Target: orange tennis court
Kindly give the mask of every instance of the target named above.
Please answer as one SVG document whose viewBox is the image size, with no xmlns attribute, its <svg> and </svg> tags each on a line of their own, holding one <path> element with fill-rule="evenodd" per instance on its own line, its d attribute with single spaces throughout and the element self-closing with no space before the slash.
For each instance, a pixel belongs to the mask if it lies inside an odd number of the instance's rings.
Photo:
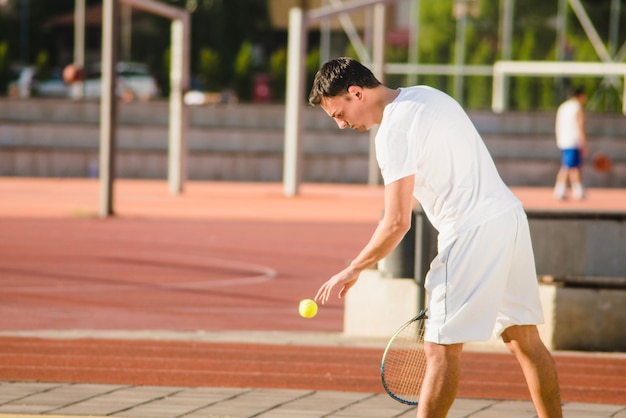
<svg viewBox="0 0 626 418">
<path fill-rule="evenodd" d="M 146 339 L 84 338 L 84 334 L 119 330 L 138 333 L 168 331 L 187 333 L 239 331 L 244 332 L 341 333 L 343 309 L 339 299 L 323 307 L 314 320 L 304 320 L 297 315 L 297 301 L 313 295 L 320 283 L 351 259 L 373 231 L 382 209 L 382 188 L 357 185 L 304 185 L 300 197 L 283 197 L 281 184 L 190 182 L 184 195 L 171 196 L 164 181 L 118 180 L 115 190 L 116 217 L 104 220 L 96 218 L 98 186 L 95 180 L 0 178 L 0 332 L 0 379 L 124 383 L 180 386 L 297 387 L 372 392 L 382 392 L 378 368 L 383 348 L 328 345 L 306 345 L 248 341 L 226 342 Z M 556 353 L 564 401 L 626 403 L 626 356 L 616 353 Z M 465 352 L 459 397 L 529 399 L 516 361 L 508 354 Z M 580 202 L 553 202 L 550 189 L 514 189 L 527 207 L 542 207 L 626 209 L 626 192 L 616 189 L 589 190 L 588 199 Z M 76 337 L 54 337 L 60 331 L 77 331 Z"/>
</svg>

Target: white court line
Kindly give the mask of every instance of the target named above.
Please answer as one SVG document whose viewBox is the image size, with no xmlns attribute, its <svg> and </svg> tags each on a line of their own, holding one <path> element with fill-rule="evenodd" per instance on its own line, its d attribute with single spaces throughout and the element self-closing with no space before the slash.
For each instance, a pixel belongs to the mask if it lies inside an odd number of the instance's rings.
<svg viewBox="0 0 626 418">
<path fill-rule="evenodd" d="M 200 256 L 183 255 L 179 254 L 173 255 L 169 252 L 160 253 L 151 251 L 143 254 L 150 254 L 150 259 L 138 257 L 119 259 L 125 263 L 134 263 L 144 265 L 148 265 L 156 259 L 161 263 L 169 261 L 175 261 L 184 269 L 183 263 L 192 263 L 196 269 L 205 268 L 209 269 L 217 267 L 235 270 L 246 270 L 256 274 L 240 277 L 224 279 L 163 283 L 139 282 L 130 281 L 123 283 L 107 283 L 76 285 L 47 285 L 17 286 L 4 289 L 8 291 L 14 291 L 38 293 L 44 292 L 83 292 L 87 289 L 92 290 L 106 289 L 111 290 L 121 288 L 151 286 L 166 289 L 207 289 L 221 287 L 243 285 L 268 281 L 277 277 L 277 270 L 263 265 L 242 261 Z M 56 276 L 63 276 L 64 272 L 57 272 Z M 75 275 L 66 273 L 69 277 Z M 167 268 L 177 269 L 176 266 Z M 65 259 L 64 255 L 58 256 Z"/>
</svg>

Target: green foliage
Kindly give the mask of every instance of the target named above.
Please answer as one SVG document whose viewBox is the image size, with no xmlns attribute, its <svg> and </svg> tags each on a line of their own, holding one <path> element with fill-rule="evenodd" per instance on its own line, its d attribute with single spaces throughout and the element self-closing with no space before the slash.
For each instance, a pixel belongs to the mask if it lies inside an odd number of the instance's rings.
<svg viewBox="0 0 626 418">
<path fill-rule="evenodd" d="M 9 46 L 9 61 L 15 64 L 19 63 L 25 65 L 32 64 L 36 58 L 35 51 L 46 51 L 50 54 L 52 66 L 65 64 L 56 61 L 58 54 L 54 56 L 53 51 L 58 48 L 58 37 L 53 35 L 51 26 L 45 24 L 51 17 L 74 11 L 74 0 L 31 0 L 27 2 L 22 0 L 9 0 L 8 5 L 0 6 L 0 42 L 6 41 Z M 24 25 L 22 20 L 24 15 L 28 15 L 28 24 Z M 95 0 L 88 0 L 87 4 L 93 4 Z"/>
<path fill-rule="evenodd" d="M 195 4 L 191 14 L 191 59 L 192 73 L 199 74 L 208 89 L 217 89 L 235 85 L 242 99 L 252 96 L 254 73 L 262 68 L 268 71 L 275 101 L 284 98 L 286 59 L 284 50 L 285 32 L 272 27 L 267 1 L 251 0 L 157 0 L 178 7 Z M 54 67 L 66 65 L 67 54 L 60 54 L 59 38 L 63 41 L 62 49 L 71 48 L 71 41 L 59 32 L 65 29 L 46 24 L 51 18 L 74 11 L 75 0 L 31 0 L 27 3 L 19 0 L 9 0 L 10 7 L 0 7 L 0 47 L 0 89 L 5 89 L 9 76 L 9 64 L 32 64 L 39 59 L 36 55 L 43 51 L 48 57 L 47 65 Z M 514 110 L 553 109 L 564 96 L 569 85 L 584 85 L 590 96 L 588 108 L 599 111 L 619 111 L 621 107 L 621 89 L 599 77 L 525 77 L 512 76 L 509 108 Z M 513 38 L 514 42 L 513 59 L 553 60 L 556 40 L 555 23 L 557 4 L 553 1 L 528 0 L 514 2 Z M 420 1 L 419 44 L 419 62 L 425 64 L 451 64 L 454 60 L 456 21 L 452 11 L 454 0 Z M 164 93 L 169 92 L 169 50 L 171 39 L 170 20 L 148 13 L 133 15 L 131 60 L 146 62 L 154 72 Z M 478 0 L 480 8 L 479 16 L 467 16 L 466 62 L 475 65 L 490 65 L 499 58 L 498 51 L 500 19 L 502 0 Z M 571 59 L 577 61 L 599 61 L 580 23 L 568 5 L 567 35 L 569 44 L 573 49 Z M 491 77 L 465 77 L 464 105 L 471 108 L 484 108 L 490 105 Z M 582 0 L 589 17 L 606 44 L 612 0 Z M 419 82 L 450 92 L 455 77 L 441 74 L 419 75 Z M 97 56 L 98 43 L 89 41 L 100 37 L 99 29 L 87 27 L 88 56 Z M 620 29 L 614 50 L 626 41 L 626 13 L 622 9 L 617 24 Z M 402 62 L 407 53 L 403 48 L 386 48 L 388 62 Z M 307 89 L 320 62 L 308 56 L 307 67 Z M 25 38 L 21 21 L 21 4 L 28 4 L 29 21 Z M 395 86 L 408 82 L 402 75 L 387 75 L 386 84 Z M 102 4 L 102 0 L 86 0 L 87 6 Z M 344 55 L 357 57 L 350 46 Z M 276 51 L 268 58 L 262 54 Z M 317 39 L 312 30 L 311 39 Z"/>
<path fill-rule="evenodd" d="M 45 51 L 40 51 L 37 55 L 35 62 L 36 73 L 39 80 L 44 80 L 50 78 L 51 72 L 51 68 L 49 54 Z"/>
<path fill-rule="evenodd" d="M 269 65 L 271 95 L 274 101 L 281 102 L 285 101 L 287 70 L 287 52 L 285 48 L 280 48 L 271 55 Z"/>
<path fill-rule="evenodd" d="M 420 61 L 431 63 L 449 63 L 453 58 L 453 50 L 455 35 L 455 24 L 452 14 L 452 1 L 431 1 L 427 2 L 421 2 L 420 25 Z"/>
<path fill-rule="evenodd" d="M 223 83 L 225 86 L 233 84 L 239 85 L 243 80 L 235 80 L 236 74 L 230 70 L 236 65 L 235 61 L 239 59 L 245 43 L 253 41 L 254 46 L 268 47 L 274 44 L 274 33 L 269 15 L 267 1 L 251 0 L 198 0 L 198 8 L 192 15 L 192 48 L 197 48 L 201 45 L 216 50 L 222 63 L 222 68 L 227 69 L 222 74 Z"/>
<path fill-rule="evenodd" d="M 252 0 L 196 0 L 197 6 L 191 14 L 191 34 L 192 72 L 197 73 L 201 67 L 199 50 L 206 47 L 218 52 L 222 65 L 222 85 L 227 85 L 233 82 L 234 75 L 231 69 L 241 45 L 247 39 L 254 40 L 255 45 L 266 47 L 274 45 L 275 32 L 272 27 L 266 1 Z M 59 53 L 60 49 L 71 48 L 71 28 L 61 27 L 46 24 L 51 18 L 73 12 L 76 0 L 9 0 L 9 7 L 0 6 L 0 42 L 7 41 L 10 46 L 9 62 L 13 63 L 32 64 L 36 58 L 35 53 L 43 50 L 49 54 L 51 66 L 63 66 L 68 62 L 59 62 L 67 56 Z M 171 46 L 171 20 L 149 13 L 133 13 L 131 60 L 147 63 L 154 72 L 163 89 L 167 90 L 169 82 L 168 72 L 163 69 L 163 52 Z M 98 56 L 100 28 L 88 27 L 86 35 L 87 46 L 90 50 L 87 57 Z M 28 4 L 29 21 L 26 48 L 22 48 L 22 35 L 21 13 L 23 4 Z M 194 2 L 183 0 L 156 0 L 174 7 L 182 8 Z M 102 4 L 102 0 L 86 0 L 86 7 Z"/>
<path fill-rule="evenodd" d="M 452 1 L 431 1 L 427 2 L 421 1 L 419 36 L 419 63 L 442 64 L 453 62 L 453 51 L 455 35 L 455 22 L 452 16 Z M 452 78 L 446 75 L 434 74 L 426 74 L 419 77 L 419 83 L 431 86 L 444 91 L 449 91 L 448 80 L 452 83 Z"/>
<path fill-rule="evenodd" d="M 251 101 L 253 93 L 254 84 L 253 71 L 253 58 L 252 54 L 253 50 L 253 46 L 250 42 L 246 41 L 241 46 L 235 60 L 234 69 L 234 77 L 235 91 L 240 101 L 245 102 Z"/>
<path fill-rule="evenodd" d="M 579 77 L 566 78 L 566 86 L 567 90 L 575 86 L 579 86 L 584 87 L 588 97 L 587 109 L 594 111 L 621 111 L 621 99 L 620 95 L 621 89 L 621 82 L 617 81 L 617 88 L 610 84 L 611 76 L 605 79 L 596 77 Z M 580 62 L 598 62 L 599 58 L 592 45 L 588 42 L 584 36 L 574 36 L 568 39 L 572 47 L 574 60 Z"/>
<path fill-rule="evenodd" d="M 219 53 L 215 50 L 208 48 L 201 48 L 199 55 L 199 80 L 203 87 L 205 89 L 212 92 L 217 92 L 221 90 L 222 86 L 221 71 L 222 65 Z"/>
<path fill-rule="evenodd" d="M 497 33 L 493 30 L 498 24 L 498 12 L 488 5 L 489 0 L 481 0 L 480 17 L 476 17 L 468 16 L 467 34 L 466 43 L 466 63 L 470 65 L 491 65 L 496 59 L 498 40 Z M 493 81 L 491 76 L 466 76 L 464 82 L 464 105 L 473 109 L 487 109 L 491 107 L 492 91 L 492 87 Z"/>
<path fill-rule="evenodd" d="M 568 86 L 573 84 L 586 86 L 587 90 L 595 93 L 588 106 L 596 110 L 619 109 L 619 90 L 607 83 L 602 84 L 600 79 L 592 77 L 565 78 L 561 81 L 554 77 L 532 77 L 512 76 L 509 83 L 510 110 L 553 110 L 566 91 Z M 523 1 L 514 3 L 513 40 L 513 60 L 554 60 L 556 36 L 554 24 L 558 7 L 554 2 Z M 456 30 L 456 22 L 452 12 L 453 1 L 422 1 L 420 8 L 419 43 L 419 62 L 426 64 L 453 64 Z M 492 65 L 497 59 L 501 5 L 501 0 L 480 0 L 480 15 L 476 17 L 470 15 L 467 19 L 466 55 L 468 64 L 479 65 Z M 599 61 L 574 13 L 568 8 L 568 41 L 574 50 L 572 60 L 577 61 Z M 469 108 L 489 108 L 491 101 L 491 77 L 465 77 L 465 105 Z M 582 0 L 592 21 L 605 39 L 602 28 L 608 26 L 611 0 Z M 447 91 L 452 91 L 454 76 L 433 74 L 419 76 L 419 82 Z M 626 32 L 619 32 L 618 46 L 626 40 Z M 622 13 L 619 26 L 623 28 L 626 15 Z"/>
<path fill-rule="evenodd" d="M 49 56 L 46 51 L 40 51 L 37 55 L 35 62 L 35 80 L 42 81 L 50 78 L 51 74 L 51 69 Z M 39 94 L 36 83 L 33 87 L 31 94 L 34 96 L 38 96 Z"/>
<path fill-rule="evenodd" d="M 170 91 L 170 80 L 169 76 L 171 67 L 171 48 L 166 48 L 162 55 L 162 59 L 161 64 L 162 70 L 160 73 L 161 76 L 158 78 L 159 86 L 161 86 L 162 93 L 164 96 L 168 96 Z"/>
<path fill-rule="evenodd" d="M 319 48 L 314 48 L 307 54 L 305 67 L 306 77 L 305 96 L 307 97 L 312 87 L 315 75 L 319 69 L 320 65 L 320 52 Z"/>
<path fill-rule="evenodd" d="M 475 76 L 471 77 L 466 77 L 465 84 L 467 92 L 467 98 L 466 103 L 469 108 L 478 109 L 483 109 L 490 108 L 491 104 L 492 81 L 492 77 L 482 76 Z M 477 43 L 477 49 L 470 54 L 469 64 L 476 65 L 484 65 L 493 61 L 493 49 L 488 41 Z"/>
<path fill-rule="evenodd" d="M 346 48 L 343 56 L 355 59 L 358 59 L 358 55 L 355 48 L 353 47 L 351 43 L 346 47 Z"/>
<path fill-rule="evenodd" d="M 408 62 L 408 52 L 406 48 L 392 47 L 388 47 L 385 51 L 385 60 L 388 62 Z M 400 74 L 386 74 L 385 77 L 384 83 L 390 87 L 393 88 L 401 87 L 407 85 L 407 79 L 406 75 Z"/>
<path fill-rule="evenodd" d="M 557 81 L 553 78 L 547 77 L 542 77 L 538 79 L 539 95 L 538 99 L 539 101 L 538 108 L 545 111 L 550 110 L 554 110 L 556 106 L 555 99 L 558 95 L 558 90 L 559 90 Z"/>
<path fill-rule="evenodd" d="M 10 76 L 9 49 L 8 41 L 0 42 L 0 94 L 5 94 L 8 92 L 6 91 L 9 81 L 10 83 Z"/>
<path fill-rule="evenodd" d="M 535 80 L 530 77 L 519 76 L 514 78 L 512 81 L 513 88 L 512 89 L 513 95 L 512 93 L 513 106 L 520 110 L 527 111 L 533 108 L 534 94 Z M 535 31 L 529 28 L 525 33 L 520 44 L 516 46 L 515 50 L 514 59 L 526 61 L 532 59 L 532 55 L 535 48 Z"/>
</svg>

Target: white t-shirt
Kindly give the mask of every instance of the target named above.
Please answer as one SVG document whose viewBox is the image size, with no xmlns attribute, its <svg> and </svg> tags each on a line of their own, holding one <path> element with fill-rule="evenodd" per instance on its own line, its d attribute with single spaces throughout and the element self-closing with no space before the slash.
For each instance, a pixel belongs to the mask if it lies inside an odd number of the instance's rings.
<svg viewBox="0 0 626 418">
<path fill-rule="evenodd" d="M 580 148 L 582 144 L 582 140 L 578 126 L 577 115 L 582 111 L 582 107 L 579 101 L 575 99 L 569 99 L 561 104 L 557 110 L 555 128 L 558 149 L 569 149 Z"/>
<path fill-rule="evenodd" d="M 439 232 L 438 246 L 440 251 L 453 242 L 461 231 L 481 224 L 501 214 L 512 207 L 521 204 L 500 178 L 493 161 L 482 139 L 466 113 L 456 101 L 441 91 L 425 86 L 402 88 L 396 99 L 386 107 L 375 139 L 377 159 L 386 185 L 410 175 L 415 175 L 414 195 L 433 225 Z"/>
</svg>

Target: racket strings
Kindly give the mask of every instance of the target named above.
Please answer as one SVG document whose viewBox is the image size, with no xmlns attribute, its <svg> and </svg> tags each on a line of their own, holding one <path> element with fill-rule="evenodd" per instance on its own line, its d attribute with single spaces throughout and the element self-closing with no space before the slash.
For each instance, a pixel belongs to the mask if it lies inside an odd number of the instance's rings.
<svg viewBox="0 0 626 418">
<path fill-rule="evenodd" d="M 389 346 L 384 361 L 383 379 L 388 391 L 392 393 L 398 398 L 409 403 L 417 403 L 426 369 L 426 359 L 423 347 L 424 320 L 415 320 L 403 329 L 395 336 L 393 341 Z"/>
</svg>

